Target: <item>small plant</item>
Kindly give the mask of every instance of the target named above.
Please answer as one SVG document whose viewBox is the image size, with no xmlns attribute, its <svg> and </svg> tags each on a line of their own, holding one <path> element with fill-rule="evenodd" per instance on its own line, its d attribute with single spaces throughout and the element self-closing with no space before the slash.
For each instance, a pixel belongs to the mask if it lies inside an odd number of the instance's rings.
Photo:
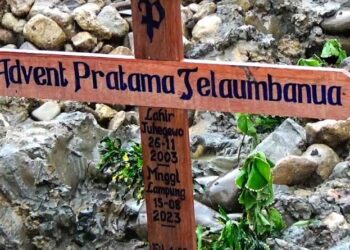
<svg viewBox="0 0 350 250">
<path fill-rule="evenodd" d="M 278 233 L 285 228 L 285 224 L 281 215 L 275 208 L 271 207 L 274 197 L 272 182 L 272 170 L 273 165 L 262 152 L 253 152 L 247 159 L 244 164 L 236 181 L 237 186 L 243 190 L 239 198 L 239 202 L 243 205 L 244 210 L 243 217 L 239 222 L 231 220 L 223 209 L 220 208 L 220 220 L 223 224 L 223 228 L 219 234 L 215 236 L 211 235 L 201 227 L 197 227 L 197 234 L 198 250 L 224 250 L 228 249 L 233 250 L 263 250 L 269 248 L 265 242 L 266 238 Z"/>
<path fill-rule="evenodd" d="M 276 116 L 271 116 L 253 115 L 249 114 L 239 113 L 237 116 L 237 126 L 239 131 L 244 135 L 241 142 L 240 146 L 238 150 L 238 166 L 240 162 L 240 157 L 243 144 L 246 136 L 252 137 L 253 141 L 253 149 L 259 144 L 260 141 L 258 133 L 262 133 L 271 132 L 284 121 L 284 118 Z"/>
<path fill-rule="evenodd" d="M 322 67 L 330 65 L 328 64 L 333 64 L 337 66 L 338 66 L 344 61 L 347 56 L 346 52 L 342 47 L 341 43 L 336 39 L 331 39 L 325 43 L 320 56 L 315 55 L 312 57 L 308 59 L 300 59 L 297 64 L 301 66 L 307 66 Z"/>
<path fill-rule="evenodd" d="M 241 113 L 237 115 L 237 126 L 240 132 L 244 134 L 244 136 L 248 136 L 252 137 L 254 148 L 259 142 L 259 138 L 257 132 L 255 120 L 254 121 L 253 115 L 247 114 L 243 114 Z"/>
<path fill-rule="evenodd" d="M 129 148 L 123 148 L 122 144 L 120 139 L 113 139 L 109 137 L 105 137 L 101 142 L 100 149 L 101 159 L 97 166 L 97 167 L 102 173 L 107 171 L 111 172 L 112 179 L 118 187 L 122 187 L 126 190 L 122 198 L 123 200 L 128 192 L 132 192 L 133 197 L 139 200 L 143 199 L 143 194 L 144 190 L 143 183 L 142 167 L 143 165 L 142 152 L 140 144 L 135 143 Z"/>
<path fill-rule="evenodd" d="M 239 203 L 243 205 L 247 220 L 247 221 L 251 228 L 258 236 L 263 238 L 275 232 L 282 230 L 285 226 L 281 215 L 275 208 L 271 207 L 274 200 L 273 183 L 272 173 L 273 163 L 267 159 L 264 153 L 260 152 L 255 152 L 247 158 L 236 180 L 236 185 L 243 190 L 239 198 Z"/>
</svg>

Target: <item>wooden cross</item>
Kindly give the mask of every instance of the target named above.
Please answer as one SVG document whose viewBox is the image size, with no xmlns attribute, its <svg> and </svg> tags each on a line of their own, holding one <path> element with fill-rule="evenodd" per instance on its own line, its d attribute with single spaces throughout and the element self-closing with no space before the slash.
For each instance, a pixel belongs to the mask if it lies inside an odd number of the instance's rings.
<svg viewBox="0 0 350 250">
<path fill-rule="evenodd" d="M 140 122 L 144 163 L 144 173 L 148 222 L 148 237 L 151 250 L 196 250 L 192 178 L 187 114 L 186 110 L 191 109 L 254 113 L 315 118 L 327 118 L 344 119 L 350 116 L 350 74 L 344 70 L 327 68 L 317 68 L 246 63 L 223 63 L 203 61 L 184 60 L 181 25 L 180 0 L 132 0 L 135 58 L 73 53 L 46 52 L 7 50 L 0 51 L 0 96 L 20 96 L 33 98 L 58 99 L 133 105 L 140 106 Z"/>
</svg>

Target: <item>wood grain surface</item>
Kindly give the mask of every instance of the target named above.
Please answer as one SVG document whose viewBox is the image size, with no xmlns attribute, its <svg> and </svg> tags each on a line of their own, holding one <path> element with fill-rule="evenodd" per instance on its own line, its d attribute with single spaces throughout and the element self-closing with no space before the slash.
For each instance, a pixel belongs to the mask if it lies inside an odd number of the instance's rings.
<svg viewBox="0 0 350 250">
<path fill-rule="evenodd" d="M 350 117 L 350 73 L 341 69 L 272 65 L 247 63 L 221 63 L 209 61 L 202 61 L 186 60 L 178 62 L 135 59 L 131 57 L 119 57 L 108 55 L 96 55 L 77 53 L 42 52 L 10 50 L 0 50 L 0 96 L 19 96 L 35 98 L 84 101 L 125 104 L 141 106 L 223 111 L 230 112 L 240 112 L 326 119 L 326 118 L 343 119 Z M 219 91 L 220 80 L 235 79 L 240 83 L 244 80 L 268 82 L 270 76 L 271 81 L 280 83 L 281 87 L 285 87 L 290 83 L 296 83 L 288 86 L 289 93 L 296 85 L 295 102 L 283 99 L 276 101 L 276 87 L 272 85 L 272 100 L 264 100 L 264 91 L 260 88 L 260 98 L 244 99 L 221 97 Z M 124 89 L 120 88 L 119 78 L 115 79 L 109 75 L 109 83 L 106 79 L 109 72 L 114 72 L 119 77 L 123 76 L 125 85 L 129 76 L 134 86 L 142 75 L 157 75 L 168 83 L 166 76 L 171 76 L 174 82 L 173 92 L 165 91 L 171 88 L 161 88 L 158 94 L 156 82 L 153 78 L 153 89 L 148 88 L 144 91 L 136 91 L 128 86 Z M 43 67 L 53 68 L 59 71 L 59 63 L 62 63 L 64 81 L 55 82 L 52 75 L 51 82 L 47 82 L 47 76 L 37 77 L 42 74 Z M 189 92 L 185 82 L 185 73 L 179 76 L 179 70 L 198 70 L 189 74 L 190 86 L 193 92 L 190 99 L 182 99 L 183 95 Z M 326 90 L 327 98 L 326 102 L 321 104 L 311 99 L 309 104 L 306 85 L 315 90 L 309 96 L 317 97 L 320 102 L 322 89 Z M 203 96 L 198 90 L 202 92 L 210 91 L 208 96 Z M 206 83 L 205 79 L 209 79 L 209 87 L 203 87 Z M 135 76 L 130 77 L 132 73 L 139 74 L 139 77 Z M 213 73 L 215 77 L 215 82 L 211 81 Z M 299 103 L 299 94 L 302 98 Z M 118 70 L 122 67 L 122 73 Z M 104 77 L 98 74 L 102 72 Z M 252 91 L 254 96 L 256 91 Z"/>
<path fill-rule="evenodd" d="M 189 131 L 187 110 L 180 109 L 140 107 L 140 116 L 141 136 L 143 152 L 145 189 L 148 224 L 148 239 L 151 250 L 196 250 L 194 203 L 189 137 Z M 178 61 L 183 59 L 183 51 L 181 21 L 180 8 L 181 0 L 141 1 L 132 0 L 134 44 L 136 58 L 168 61 Z M 147 16 L 156 22 L 162 19 L 158 28 L 153 29 L 151 35 L 142 21 L 147 15 L 147 6 L 148 2 L 148 11 L 152 10 L 152 15 Z M 152 75 L 162 63 L 149 69 Z M 158 79 L 159 90 L 162 83 L 166 84 L 166 80 Z M 148 67 L 144 65 L 139 69 Z M 159 105 L 163 104 L 158 99 Z M 174 86 L 178 84 L 174 82 Z"/>
</svg>

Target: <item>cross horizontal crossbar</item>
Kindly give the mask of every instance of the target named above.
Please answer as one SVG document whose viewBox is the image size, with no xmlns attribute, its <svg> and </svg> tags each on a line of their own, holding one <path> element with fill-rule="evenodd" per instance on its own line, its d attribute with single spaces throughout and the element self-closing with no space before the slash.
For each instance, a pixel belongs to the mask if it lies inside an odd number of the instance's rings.
<svg viewBox="0 0 350 250">
<path fill-rule="evenodd" d="M 317 68 L 293 66 L 244 63 L 221 63 L 209 61 L 203 61 L 185 60 L 180 62 L 172 61 L 156 61 L 135 59 L 131 57 L 118 57 L 110 55 L 96 55 L 77 53 L 45 52 L 9 50 L 1 50 L 0 55 L 0 96 L 16 96 L 36 98 L 112 103 L 142 106 L 223 111 L 228 112 L 240 112 L 315 118 L 328 118 L 343 119 L 350 116 L 350 73 L 344 70 L 328 68 Z"/>
</svg>

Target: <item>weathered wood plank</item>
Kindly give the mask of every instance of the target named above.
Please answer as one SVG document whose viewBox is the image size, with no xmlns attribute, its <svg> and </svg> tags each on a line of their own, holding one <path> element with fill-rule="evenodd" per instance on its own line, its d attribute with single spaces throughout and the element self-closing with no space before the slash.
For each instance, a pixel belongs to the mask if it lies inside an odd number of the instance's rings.
<svg viewBox="0 0 350 250">
<path fill-rule="evenodd" d="M 180 62 L 172 61 L 159 61 L 135 59 L 128 57 L 116 57 L 112 56 L 70 53 L 21 51 L 13 50 L 7 51 L 0 51 L 0 95 L 73 100 L 125 104 L 142 106 L 224 111 L 231 112 L 241 112 L 315 118 L 328 118 L 343 119 L 350 116 L 350 73 L 341 69 L 288 66 L 246 63 L 219 63 L 215 62 L 186 60 Z M 254 81 L 258 82 L 265 81 L 265 86 L 259 85 L 259 100 L 256 96 Z M 152 90 L 148 85 L 147 74 L 152 76 Z M 242 94 L 242 89 L 246 91 L 244 99 L 238 99 Z M 47 82 L 47 72 L 51 75 L 51 81 Z M 143 78 L 146 83 L 144 88 L 140 87 Z M 57 70 L 58 78 L 54 76 L 53 69 Z M 157 81 L 158 77 L 161 83 L 157 90 Z M 53 68 L 51 71 L 42 67 Z M 124 79 L 122 85 L 120 79 Z"/>
<path fill-rule="evenodd" d="M 145 189 L 148 224 L 148 238 L 151 250 L 196 250 L 194 205 L 191 161 L 190 154 L 188 119 L 187 110 L 181 109 L 140 107 L 140 112 L 141 135 L 143 152 Z M 183 59 L 183 51 L 180 9 L 180 0 L 142 1 L 134 0 L 132 4 L 133 17 L 134 45 L 136 58 L 159 60 L 178 61 Z M 163 80 L 158 79 L 160 86 Z M 153 67 L 148 70 L 153 71 Z M 147 23 L 143 22 L 145 18 Z"/>
</svg>

